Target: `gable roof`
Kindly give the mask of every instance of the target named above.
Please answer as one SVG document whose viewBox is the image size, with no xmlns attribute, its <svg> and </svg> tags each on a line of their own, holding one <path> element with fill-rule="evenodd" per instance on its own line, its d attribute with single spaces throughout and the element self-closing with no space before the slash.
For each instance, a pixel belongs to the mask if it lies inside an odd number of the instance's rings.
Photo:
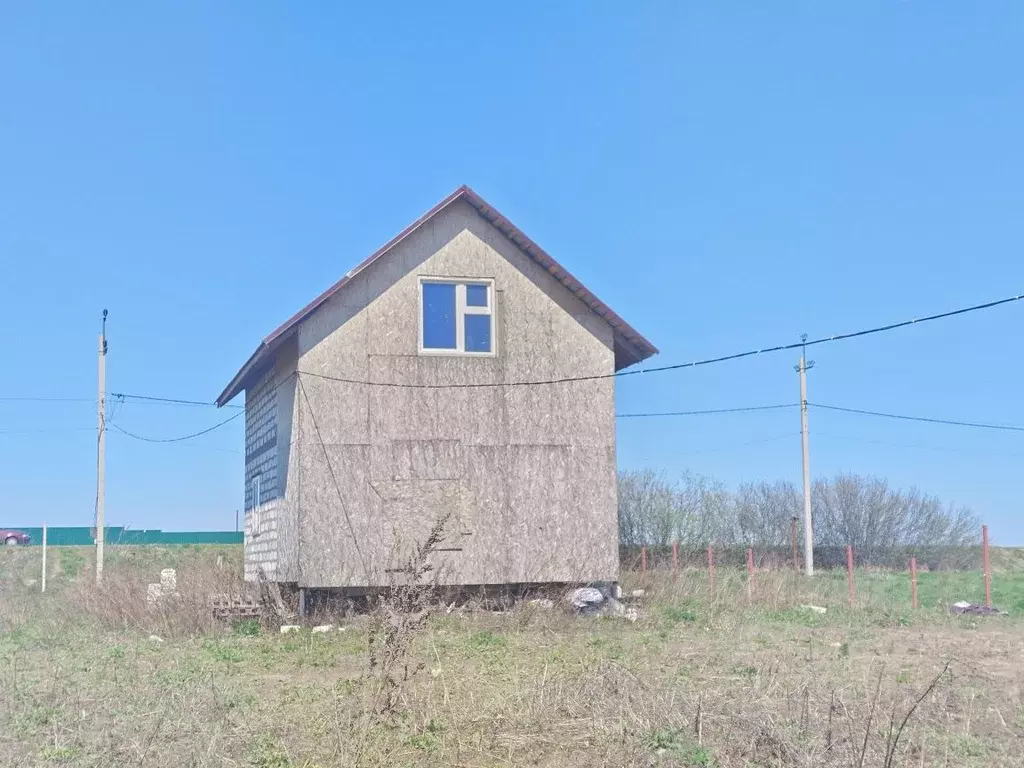
<svg viewBox="0 0 1024 768">
<path fill-rule="evenodd" d="M 300 325 L 360 273 L 388 253 L 435 216 L 459 200 L 465 201 L 527 255 L 542 266 L 564 286 L 614 329 L 616 371 L 648 358 L 658 352 L 654 346 L 592 293 L 553 258 L 468 186 L 462 185 L 308 304 L 265 338 L 216 400 L 218 407 L 226 404 L 244 388 L 247 380 Z"/>
</svg>

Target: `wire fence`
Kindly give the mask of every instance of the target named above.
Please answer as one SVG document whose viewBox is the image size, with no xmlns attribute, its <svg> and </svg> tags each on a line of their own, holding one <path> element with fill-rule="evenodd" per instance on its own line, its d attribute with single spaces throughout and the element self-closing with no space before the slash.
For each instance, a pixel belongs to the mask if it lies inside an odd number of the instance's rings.
<svg viewBox="0 0 1024 768">
<path fill-rule="evenodd" d="M 853 548 L 854 566 L 858 568 L 886 569 L 899 571 L 908 569 L 911 558 L 915 558 L 920 571 L 966 571 L 976 568 L 984 556 L 981 542 L 977 546 L 955 547 L 876 547 L 864 550 Z M 664 569 L 701 567 L 707 562 L 707 548 L 685 548 L 653 545 L 646 547 L 620 547 L 620 564 L 626 570 L 640 570 L 644 556 L 651 570 Z M 759 570 L 802 569 L 804 565 L 804 553 L 802 547 L 795 550 L 791 547 L 752 546 L 755 567 Z M 847 567 L 847 547 L 814 547 L 813 568 L 823 570 L 842 569 Z M 712 546 L 715 562 L 722 567 L 746 568 L 748 546 Z"/>
<path fill-rule="evenodd" d="M 624 580 L 645 585 L 672 584 L 699 599 L 730 602 L 773 603 L 777 608 L 808 600 L 833 605 L 845 603 L 850 607 L 879 606 L 894 608 L 942 607 L 957 612 L 980 612 L 993 609 L 992 570 L 987 526 L 983 526 L 979 546 L 951 547 L 875 547 L 859 553 L 854 546 L 815 548 L 814 555 L 815 580 L 805 579 L 804 551 L 796 544 L 787 547 L 743 547 L 711 545 L 703 549 L 681 548 L 677 545 L 620 548 L 620 564 Z"/>
</svg>

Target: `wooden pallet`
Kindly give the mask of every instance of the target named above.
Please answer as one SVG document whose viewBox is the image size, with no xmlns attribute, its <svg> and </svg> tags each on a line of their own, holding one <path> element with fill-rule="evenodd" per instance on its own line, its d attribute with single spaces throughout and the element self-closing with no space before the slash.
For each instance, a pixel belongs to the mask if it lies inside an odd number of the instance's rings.
<svg viewBox="0 0 1024 768">
<path fill-rule="evenodd" d="M 211 607 L 214 617 L 223 620 L 236 620 L 248 618 L 257 618 L 263 616 L 264 606 L 260 600 L 253 598 L 237 595 L 217 594 L 210 597 Z"/>
</svg>

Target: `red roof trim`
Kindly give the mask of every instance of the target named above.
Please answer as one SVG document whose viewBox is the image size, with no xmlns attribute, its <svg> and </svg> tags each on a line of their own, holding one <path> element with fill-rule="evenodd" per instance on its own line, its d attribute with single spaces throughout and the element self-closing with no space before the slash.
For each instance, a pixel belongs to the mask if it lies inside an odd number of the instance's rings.
<svg viewBox="0 0 1024 768">
<path fill-rule="evenodd" d="M 245 380 L 271 349 L 362 271 L 407 238 L 421 226 L 451 204 L 461 199 L 466 201 L 525 253 L 543 266 L 566 287 L 613 327 L 618 341 L 624 342 L 625 352 L 621 357 L 616 350 L 616 371 L 658 353 L 654 346 L 586 288 L 552 257 L 470 188 L 464 184 L 441 201 L 308 304 L 265 338 L 217 399 L 217 405 L 224 405 L 242 390 Z"/>
</svg>

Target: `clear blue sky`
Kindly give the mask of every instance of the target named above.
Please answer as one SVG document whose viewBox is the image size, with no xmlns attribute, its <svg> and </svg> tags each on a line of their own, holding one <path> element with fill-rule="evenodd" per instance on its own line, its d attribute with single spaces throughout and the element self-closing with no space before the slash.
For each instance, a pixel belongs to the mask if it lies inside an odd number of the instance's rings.
<svg viewBox="0 0 1024 768">
<path fill-rule="evenodd" d="M 0 397 L 93 397 L 100 309 L 110 308 L 109 390 L 211 401 L 262 337 L 460 183 L 469 183 L 663 350 L 650 364 L 666 364 L 886 322 L 1024 292 L 1024 6 L 1014 2 L 666 3 L 365 4 L 181 3 L 127 4 L 5 4 L 0 10 L 0 317 L 5 335 Z M 967 317 L 814 349 L 811 401 L 945 418 L 1024 424 L 1021 347 L 1024 302 Z M 1000 543 L 1024 543 L 1020 474 L 1024 436 L 812 411 L 812 467 L 816 476 L 847 470 L 880 475 L 976 508 Z M 242 498 L 242 424 L 238 421 L 188 444 L 151 445 L 110 433 L 107 516 L 112 524 L 179 529 L 231 527 Z M 95 413 L 89 402 L 32 403 L 0 401 L 0 479 L 5 490 L 1 524 L 90 524 L 94 504 Z M 801 477 L 798 414 L 785 412 L 619 423 L 619 465 L 704 473 L 728 481 Z M 797 401 L 794 353 L 621 381 L 620 411 L 693 409 Z M 121 427 L 150 436 L 172 436 L 204 428 L 228 415 L 212 409 L 126 404 L 113 417 Z"/>
</svg>

